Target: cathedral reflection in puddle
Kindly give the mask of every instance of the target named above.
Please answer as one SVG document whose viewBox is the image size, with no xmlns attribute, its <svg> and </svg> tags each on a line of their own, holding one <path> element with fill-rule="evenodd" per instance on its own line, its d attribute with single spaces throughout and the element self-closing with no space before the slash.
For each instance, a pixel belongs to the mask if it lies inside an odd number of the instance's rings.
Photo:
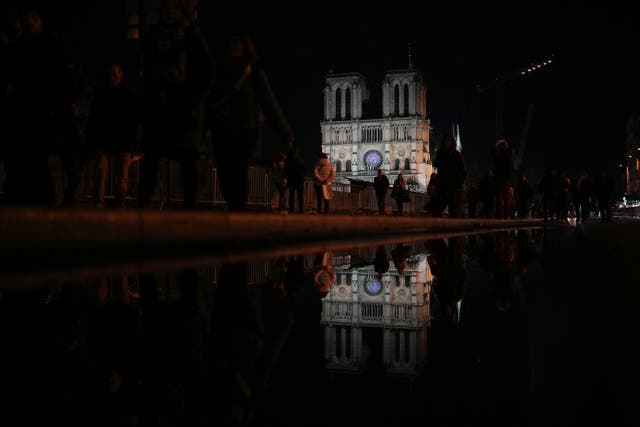
<svg viewBox="0 0 640 427">
<path fill-rule="evenodd" d="M 256 425 L 347 425 L 382 421 L 394 424 L 427 419 L 437 425 L 466 425 L 474 420 L 501 421 L 506 425 L 522 425 L 534 407 L 540 414 L 570 387 L 568 379 L 548 374 L 572 366 L 556 355 L 570 353 L 566 338 L 573 333 L 569 319 L 579 310 L 556 296 L 573 286 L 557 265 L 571 269 L 572 249 L 560 244 L 571 240 L 538 230 L 522 230 L 357 248 L 350 251 L 330 251 L 151 274 L 126 275 L 88 280 L 84 283 L 2 291 L 0 301 L 2 401 L 6 410 L 0 411 L 1 425 L 44 425 L 58 421 L 70 425 L 197 425 L 210 423 Z"/>
</svg>

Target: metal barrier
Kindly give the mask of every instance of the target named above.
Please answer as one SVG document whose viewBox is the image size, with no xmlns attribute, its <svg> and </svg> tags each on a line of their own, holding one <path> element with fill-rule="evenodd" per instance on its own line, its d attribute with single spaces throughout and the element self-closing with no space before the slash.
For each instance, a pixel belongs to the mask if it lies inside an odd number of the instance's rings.
<svg viewBox="0 0 640 427">
<path fill-rule="evenodd" d="M 372 183 L 363 185 L 356 190 L 351 183 L 333 182 L 334 197 L 330 204 L 330 211 L 335 213 L 362 214 L 373 214 L 378 212 L 377 198 Z M 153 201 L 161 209 L 169 209 L 176 203 L 181 203 L 184 195 L 180 161 L 161 160 L 159 167 Z M 250 166 L 248 174 L 248 206 L 258 210 L 276 210 L 277 192 L 271 183 L 271 168 L 258 166 Z M 217 171 L 212 160 L 200 159 L 198 166 L 198 185 L 196 199 L 198 206 L 221 207 L 226 204 L 220 190 Z M 80 203 L 92 204 L 93 171 L 94 163 L 86 162 L 79 189 L 78 199 Z M 404 205 L 405 215 L 425 214 L 425 206 L 429 198 L 427 194 L 411 192 L 411 200 Z M 312 178 L 306 177 L 303 186 L 304 212 L 316 212 L 316 196 Z M 61 165 L 58 159 L 54 159 L 50 162 L 58 197 L 58 204 L 62 204 L 62 194 L 66 184 Z M 131 204 L 136 198 L 140 173 L 140 161 L 131 164 L 129 175 L 128 199 Z M 110 164 L 106 187 L 105 199 L 114 199 L 116 184 L 112 159 Z M 396 202 L 390 196 L 391 191 L 388 191 L 386 197 L 386 214 L 390 215 L 397 210 Z M 4 179 L 3 170 L 0 165 L 0 189 L 3 189 Z"/>
</svg>

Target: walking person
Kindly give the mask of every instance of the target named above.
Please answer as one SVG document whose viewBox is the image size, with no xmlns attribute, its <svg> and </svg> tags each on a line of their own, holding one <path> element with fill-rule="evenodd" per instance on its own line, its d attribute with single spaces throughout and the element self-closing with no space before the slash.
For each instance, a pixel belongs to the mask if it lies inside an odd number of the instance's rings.
<svg viewBox="0 0 640 427">
<path fill-rule="evenodd" d="M 378 212 L 380 216 L 385 214 L 386 195 L 390 185 L 389 181 L 386 175 L 383 174 L 383 169 L 379 168 L 378 171 L 378 175 L 374 179 L 374 187 L 377 200 L 378 208 Z"/>
<path fill-rule="evenodd" d="M 183 207 L 190 210 L 196 207 L 198 176 L 197 166 L 204 134 L 204 103 L 211 86 L 213 77 L 213 61 L 206 41 L 196 21 L 190 2 L 186 0 L 163 0 L 160 21 L 146 37 L 144 53 L 145 72 L 143 78 L 144 120 L 144 140 L 143 144 L 144 158 L 141 164 L 139 198 L 140 207 L 146 208 L 151 206 L 155 190 L 159 166 L 162 159 L 180 161 L 184 192 Z"/>
<path fill-rule="evenodd" d="M 287 178 L 285 170 L 285 155 L 281 153 L 276 156 L 275 162 L 274 160 L 273 179 L 274 185 L 278 193 L 278 210 L 279 214 L 284 215 L 288 213 L 286 208 L 287 196 L 287 191 L 289 187 Z"/>
<path fill-rule="evenodd" d="M 404 203 L 410 201 L 410 197 L 407 184 L 402 173 L 400 173 L 397 178 L 394 182 L 391 197 L 396 200 L 397 208 L 397 214 L 401 216 L 403 215 L 403 211 Z"/>
<path fill-rule="evenodd" d="M 584 223 L 589 219 L 591 206 L 592 183 L 586 170 L 582 170 L 579 177 L 576 181 L 576 185 L 574 193 L 576 212 L 576 222 L 580 222 L 580 220 Z"/>
<path fill-rule="evenodd" d="M 511 217 L 513 200 L 512 193 L 510 190 L 513 165 L 513 151 L 508 142 L 504 139 L 498 139 L 495 144 L 492 152 L 492 156 L 494 164 L 494 178 L 496 186 L 496 201 L 497 206 L 496 217 L 500 219 L 506 219 Z"/>
<path fill-rule="evenodd" d="M 607 222 L 612 222 L 611 204 L 611 200 L 613 192 L 613 181 L 605 169 L 603 169 L 595 184 L 595 194 L 597 198 L 601 221 L 602 223 Z"/>
<path fill-rule="evenodd" d="M 463 186 L 467 176 L 467 171 L 463 156 L 456 148 L 456 143 L 452 135 L 446 135 L 442 140 L 440 149 L 437 154 L 434 165 L 437 169 L 439 196 L 442 202 L 437 210 L 434 210 L 433 216 L 442 216 L 442 213 L 448 205 L 449 217 L 456 218 L 461 218 L 464 214 L 464 199 Z"/>
<path fill-rule="evenodd" d="M 548 172 L 542 179 L 539 185 L 540 190 L 542 193 L 542 201 L 543 221 L 554 220 L 556 212 L 557 187 L 559 179 L 555 168 L 551 168 Z"/>
<path fill-rule="evenodd" d="M 298 211 L 303 214 L 304 210 L 304 199 L 303 195 L 304 189 L 304 182 L 305 170 L 303 161 L 300 156 L 297 149 L 295 148 L 290 149 L 286 157 L 284 166 L 289 188 L 289 212 L 294 214 L 296 205 L 295 203 L 297 198 Z"/>
<path fill-rule="evenodd" d="M 533 194 L 533 189 L 529 183 L 526 175 L 520 175 L 516 188 L 517 206 L 517 214 L 518 218 L 529 218 L 529 211 L 530 201 Z"/>
<path fill-rule="evenodd" d="M 89 115 L 88 126 L 88 148 L 93 151 L 92 172 L 92 200 L 95 207 L 101 208 L 105 206 L 105 195 L 110 164 L 114 166 L 112 173 L 115 177 L 115 194 L 116 206 L 124 208 L 128 191 L 129 169 L 136 134 L 137 116 L 135 109 L 135 99 L 133 94 L 123 86 L 123 70 L 119 64 L 111 64 L 107 67 L 106 76 L 106 85 L 97 92 Z"/>
<path fill-rule="evenodd" d="M 319 158 L 314 168 L 314 188 L 316 195 L 316 210 L 317 214 L 328 214 L 329 212 L 330 200 L 325 193 L 323 186 L 328 190 L 332 192 L 331 186 L 332 182 L 336 175 L 333 165 L 329 162 L 327 154 L 322 153 Z"/>
<path fill-rule="evenodd" d="M 250 161 L 257 149 L 261 127 L 265 118 L 273 125 L 281 140 L 281 151 L 287 151 L 293 147 L 294 139 L 293 133 L 272 90 L 267 74 L 260 65 L 253 40 L 247 34 L 233 34 L 226 42 L 225 48 L 216 73 L 216 81 L 207 100 L 207 115 L 212 131 L 212 149 L 215 157 L 220 189 L 230 211 L 246 211 L 249 184 L 248 175 Z"/>
</svg>

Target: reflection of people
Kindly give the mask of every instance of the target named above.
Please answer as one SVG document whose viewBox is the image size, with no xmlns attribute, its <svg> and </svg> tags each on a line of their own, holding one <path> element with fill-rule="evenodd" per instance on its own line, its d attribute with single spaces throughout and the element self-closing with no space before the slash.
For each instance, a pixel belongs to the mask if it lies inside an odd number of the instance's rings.
<svg viewBox="0 0 640 427">
<path fill-rule="evenodd" d="M 398 272 L 398 274 L 403 274 L 407 266 L 407 258 L 409 257 L 411 248 L 400 243 L 391 251 L 392 259 L 394 266 Z"/>
<path fill-rule="evenodd" d="M 378 275 L 378 279 L 382 279 L 383 275 L 388 271 L 390 264 L 386 254 L 385 247 L 381 245 L 377 247 L 375 256 L 374 261 L 374 270 Z"/>
<path fill-rule="evenodd" d="M 322 264 L 316 272 L 314 276 L 314 282 L 320 291 L 322 297 L 326 296 L 329 292 L 331 287 L 334 283 L 336 278 L 335 273 L 333 269 L 332 262 L 332 256 L 331 252 L 325 252 L 322 257 Z"/>
<path fill-rule="evenodd" d="M 458 314 L 458 302 L 461 301 L 466 287 L 467 276 L 464 264 L 464 253 L 465 237 L 450 237 L 448 246 L 443 239 L 438 239 L 428 242 L 429 254 L 427 260 L 431 271 L 436 280 L 434 285 L 436 297 L 440 303 L 449 319 L 454 320 Z"/>
</svg>

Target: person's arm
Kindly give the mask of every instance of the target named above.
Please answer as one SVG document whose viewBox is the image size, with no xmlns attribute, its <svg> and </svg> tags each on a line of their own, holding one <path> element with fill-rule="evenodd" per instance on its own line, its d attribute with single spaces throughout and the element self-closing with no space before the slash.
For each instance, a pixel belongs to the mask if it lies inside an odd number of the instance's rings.
<svg viewBox="0 0 640 427">
<path fill-rule="evenodd" d="M 260 105 L 269 119 L 279 131 L 285 143 L 288 147 L 292 147 L 294 139 L 293 133 L 279 105 L 273 92 L 268 78 L 265 72 L 257 68 L 255 69 L 257 84 L 257 95 Z"/>
</svg>

